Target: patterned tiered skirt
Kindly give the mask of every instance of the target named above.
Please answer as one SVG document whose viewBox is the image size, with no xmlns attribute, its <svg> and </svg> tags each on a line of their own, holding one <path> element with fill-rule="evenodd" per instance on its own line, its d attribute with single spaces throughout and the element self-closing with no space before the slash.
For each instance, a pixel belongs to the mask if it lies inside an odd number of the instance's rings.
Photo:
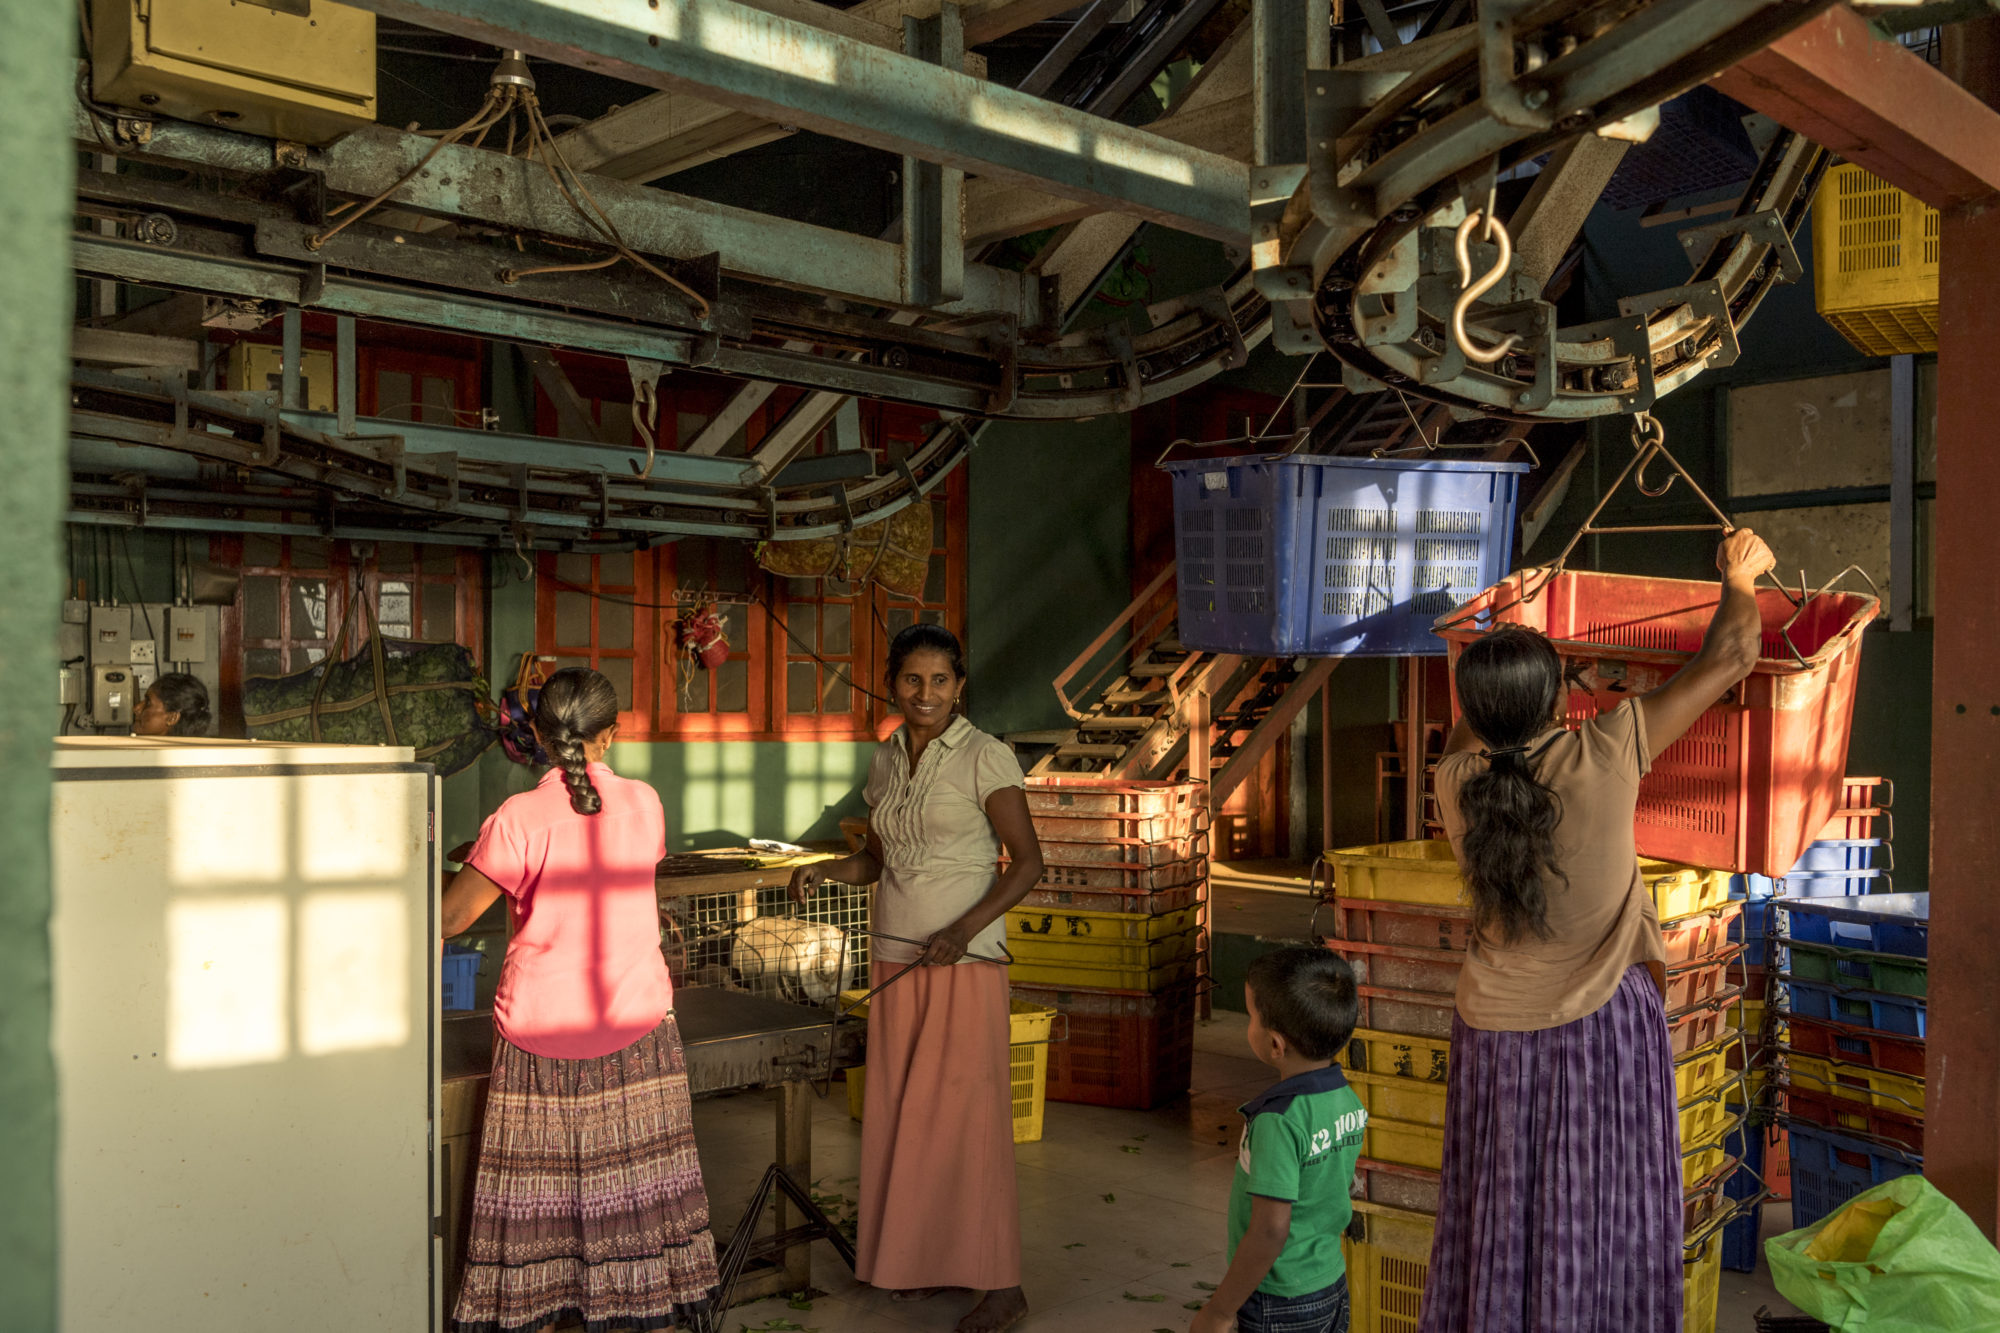
<svg viewBox="0 0 2000 1333">
<path fill-rule="evenodd" d="M 1523 1032 L 1473 1029 L 1455 1017 L 1451 1042 L 1440 1204 L 1420 1318 L 1421 1333 L 1680 1333 L 1682 1326 L 1682 1181 L 1673 1061 L 1660 991 L 1647 968 L 1630 967 L 1610 1001 L 1595 1012 L 1558 1028 Z"/>
<path fill-rule="evenodd" d="M 591 1333 L 621 1328 L 662 1329 L 686 1324 L 705 1306 L 717 1279 L 716 1257 L 693 1129 L 684 1055 L 672 1012 L 650 1033 L 617 1053 L 592 1059 L 568 1060 L 534 1055 L 498 1038 L 476 1178 L 466 1269 L 453 1317 L 465 1333 L 519 1333 L 552 1325 L 569 1314 L 580 1316 Z"/>
</svg>

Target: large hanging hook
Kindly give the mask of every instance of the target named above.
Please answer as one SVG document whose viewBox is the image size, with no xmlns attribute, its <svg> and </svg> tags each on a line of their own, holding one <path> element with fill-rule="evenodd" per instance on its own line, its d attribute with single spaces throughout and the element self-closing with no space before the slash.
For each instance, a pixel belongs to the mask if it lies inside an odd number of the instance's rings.
<svg viewBox="0 0 2000 1333">
<path fill-rule="evenodd" d="M 646 460 L 643 468 L 636 462 L 627 461 L 639 479 L 649 478 L 655 464 L 658 409 L 657 383 L 664 370 L 664 364 L 655 360 L 628 356 L 626 360 L 634 394 L 633 422 L 646 443 Z"/>
<path fill-rule="evenodd" d="M 1456 228 L 1455 249 L 1463 291 L 1454 305 L 1451 317 L 1451 334 L 1456 345 L 1466 358 L 1484 364 L 1492 364 L 1511 352 L 1521 341 L 1518 335 L 1509 334 L 1500 343 L 1484 348 L 1472 342 L 1465 321 L 1471 305 L 1501 281 L 1510 266 L 1513 253 L 1511 239 L 1505 227 L 1488 210 L 1475 210 Z M 1496 244 L 1498 255 L 1495 265 L 1477 281 L 1473 280 L 1469 244 L 1472 231 L 1484 221 L 1486 238 Z"/>
<path fill-rule="evenodd" d="M 1647 411 L 1634 413 L 1632 444 L 1639 456 L 1633 476 L 1634 488 L 1649 498 L 1661 498 L 1671 490 L 1678 476 L 1678 471 L 1669 474 L 1657 488 L 1647 485 L 1646 470 L 1656 456 L 1664 452 L 1665 433 L 1663 425 Z"/>
</svg>

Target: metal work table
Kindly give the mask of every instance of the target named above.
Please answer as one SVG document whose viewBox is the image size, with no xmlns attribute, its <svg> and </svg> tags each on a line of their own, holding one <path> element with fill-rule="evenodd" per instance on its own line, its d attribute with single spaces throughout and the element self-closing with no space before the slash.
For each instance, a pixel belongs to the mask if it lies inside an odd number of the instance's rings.
<svg viewBox="0 0 2000 1333">
<path fill-rule="evenodd" d="M 812 1181 L 812 1081 L 861 1062 L 862 1025 L 853 1023 L 840 1026 L 829 1064 L 829 1025 L 826 1011 L 711 986 L 676 989 L 675 1006 L 692 1094 L 697 1097 L 774 1086 L 774 1161 L 801 1185 Z M 485 1022 L 467 1019 L 446 1025 L 439 1138 L 445 1146 L 450 1292 L 455 1292 L 462 1260 L 464 1216 L 469 1215 L 472 1181 L 470 1164 L 476 1155 L 491 1064 L 491 1015 Z M 732 1296 L 742 1302 L 810 1286 L 810 1246 L 796 1243 L 780 1251 L 779 1259 L 746 1269 Z M 777 1201 L 776 1229 L 783 1233 L 800 1221 L 781 1193 Z M 711 1198 L 711 1214 L 719 1219 L 727 1205 Z M 756 1225 L 755 1215 L 741 1218 L 736 1225 Z"/>
</svg>

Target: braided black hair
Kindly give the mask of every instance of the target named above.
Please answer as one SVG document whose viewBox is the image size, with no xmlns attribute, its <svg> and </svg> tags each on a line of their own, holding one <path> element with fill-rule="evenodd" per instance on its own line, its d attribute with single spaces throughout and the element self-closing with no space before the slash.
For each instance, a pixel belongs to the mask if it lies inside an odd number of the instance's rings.
<svg viewBox="0 0 2000 1333">
<path fill-rule="evenodd" d="M 592 816 L 602 809 L 602 801 L 587 772 L 584 743 L 615 724 L 619 709 L 615 688 L 606 676 L 586 668 L 568 668 L 555 672 L 541 687 L 533 721 L 543 746 L 554 763 L 563 770 L 573 811 Z"/>
<path fill-rule="evenodd" d="M 1475 928 L 1506 943 L 1548 936 L 1548 882 L 1568 883 L 1556 856 L 1555 835 L 1563 813 L 1559 796 L 1535 771 L 1535 742 L 1549 729 L 1565 688 L 1560 656 L 1545 636 L 1523 627 L 1505 625 L 1471 644 L 1457 662 L 1454 682 L 1468 724 L 1487 746 L 1488 767 L 1465 781 L 1457 798 L 1465 829 L 1463 847 Z"/>
</svg>

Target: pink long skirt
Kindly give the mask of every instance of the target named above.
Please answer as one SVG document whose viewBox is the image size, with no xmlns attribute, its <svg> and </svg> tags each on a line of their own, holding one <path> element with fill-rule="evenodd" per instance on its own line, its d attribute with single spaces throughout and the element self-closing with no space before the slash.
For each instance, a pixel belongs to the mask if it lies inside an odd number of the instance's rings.
<svg viewBox="0 0 2000 1333">
<path fill-rule="evenodd" d="M 870 1001 L 861 1167 L 857 1277 L 880 1288 L 960 1287 L 984 1291 L 1012 1288 L 1020 1283 L 1021 1245 L 1009 1080 L 1009 998 L 1006 968 L 996 963 L 963 963 L 948 967 L 922 967 Z M 878 985 L 899 970 L 885 964 L 874 979 Z"/>
</svg>

